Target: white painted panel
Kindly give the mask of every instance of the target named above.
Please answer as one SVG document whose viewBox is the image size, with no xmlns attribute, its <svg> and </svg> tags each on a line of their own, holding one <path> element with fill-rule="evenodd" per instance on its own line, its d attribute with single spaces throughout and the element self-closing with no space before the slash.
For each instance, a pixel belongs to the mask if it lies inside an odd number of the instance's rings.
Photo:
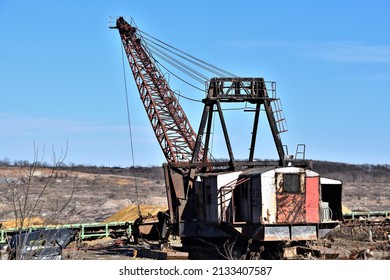
<svg viewBox="0 0 390 280">
<path fill-rule="evenodd" d="M 276 199 L 275 170 L 270 171 L 266 172 L 261 175 L 261 186 L 262 208 L 262 222 L 267 224 L 272 223 L 276 223 Z"/>
<path fill-rule="evenodd" d="M 342 181 L 338 180 L 331 179 L 323 177 L 320 177 L 320 182 L 321 184 L 332 185 L 342 185 Z"/>
</svg>

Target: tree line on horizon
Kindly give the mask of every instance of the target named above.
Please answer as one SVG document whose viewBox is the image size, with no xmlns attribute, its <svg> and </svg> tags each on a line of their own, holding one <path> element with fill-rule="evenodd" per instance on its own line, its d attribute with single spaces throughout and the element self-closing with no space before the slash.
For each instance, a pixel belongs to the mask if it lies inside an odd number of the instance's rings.
<svg viewBox="0 0 390 280">
<path fill-rule="evenodd" d="M 372 182 L 383 183 L 390 182 L 390 164 L 371 164 L 367 163 L 363 164 L 353 164 L 349 163 L 315 160 L 311 160 L 311 165 L 312 169 L 321 175 L 330 178 L 348 182 Z M 138 174 L 149 174 L 149 176 L 154 173 L 154 177 L 158 177 L 163 176 L 163 174 L 161 166 L 134 166 L 130 167 L 106 166 L 101 166 L 70 163 L 68 164 L 62 163 L 61 168 L 69 170 L 92 173 L 127 175 L 134 175 L 134 172 Z M 32 163 L 27 160 L 18 160 L 12 161 L 7 158 L 2 159 L 4 160 L 0 160 L 0 166 L 5 167 L 29 167 Z M 39 167 L 46 168 L 50 168 L 51 164 L 44 162 L 35 163 L 34 164 Z"/>
</svg>

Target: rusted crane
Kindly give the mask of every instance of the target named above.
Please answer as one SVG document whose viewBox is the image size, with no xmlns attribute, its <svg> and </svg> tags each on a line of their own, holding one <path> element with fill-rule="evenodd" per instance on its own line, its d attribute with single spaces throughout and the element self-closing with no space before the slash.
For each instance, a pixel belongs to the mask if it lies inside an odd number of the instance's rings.
<svg viewBox="0 0 390 280">
<path fill-rule="evenodd" d="M 274 82 L 267 84 L 263 78 L 227 76 L 211 78 L 207 82 L 206 97 L 202 100 L 204 107 L 198 131 L 195 133 L 177 99 L 156 64 L 138 29 L 119 17 L 114 28 L 118 29 L 142 101 L 153 128 L 167 161 L 164 166 L 169 221 L 166 226 L 161 223 L 157 227 L 157 238 L 166 238 L 162 231 L 167 228 L 169 233 L 180 237 L 183 245 L 196 258 L 198 252 L 204 253 L 209 248 L 220 253 L 222 248 L 226 248 L 227 242 L 233 242 L 232 249 L 239 255 L 247 254 L 248 250 L 255 255 L 259 255 L 264 245 L 270 253 L 287 241 L 300 241 L 315 240 L 324 233 L 339 224 L 342 219 L 341 206 L 341 181 L 324 178 L 308 168 L 307 162 L 294 159 L 286 155 L 280 136 L 285 130 L 284 120 Z M 248 159 L 236 160 L 233 152 L 222 105 L 243 102 L 253 105 L 254 115 Z M 265 113 L 273 138 L 278 156 L 276 161 L 257 161 L 254 155 L 260 115 L 262 109 Z M 229 160 L 213 161 L 209 154 L 214 114 L 218 115 Z"/>
</svg>

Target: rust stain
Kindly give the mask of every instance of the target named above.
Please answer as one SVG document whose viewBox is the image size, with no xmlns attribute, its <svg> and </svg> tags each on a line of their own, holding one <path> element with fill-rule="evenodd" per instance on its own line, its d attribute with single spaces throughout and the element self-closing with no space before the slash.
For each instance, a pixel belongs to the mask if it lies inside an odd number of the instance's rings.
<svg viewBox="0 0 390 280">
<path fill-rule="evenodd" d="M 276 195 L 277 211 L 276 215 L 276 219 L 278 223 L 305 223 L 305 197 L 301 194 L 290 194 L 280 193 Z"/>
</svg>

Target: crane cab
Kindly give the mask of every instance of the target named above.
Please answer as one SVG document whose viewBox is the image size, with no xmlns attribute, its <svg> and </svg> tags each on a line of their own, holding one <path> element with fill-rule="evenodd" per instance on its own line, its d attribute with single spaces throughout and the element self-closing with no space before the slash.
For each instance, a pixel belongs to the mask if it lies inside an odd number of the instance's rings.
<svg viewBox="0 0 390 280">
<path fill-rule="evenodd" d="M 228 236 L 235 231 L 237 236 L 262 241 L 279 241 L 316 240 L 342 221 L 341 202 L 342 182 L 321 177 L 318 173 L 308 169 L 290 166 L 292 167 L 264 168 L 255 168 L 244 171 L 228 172 L 220 174 L 198 174 L 192 192 L 180 219 L 181 228 L 180 235 L 185 237 L 194 236 L 208 236 L 221 237 Z M 201 226 L 205 224 L 209 225 L 207 227 Z"/>
</svg>

